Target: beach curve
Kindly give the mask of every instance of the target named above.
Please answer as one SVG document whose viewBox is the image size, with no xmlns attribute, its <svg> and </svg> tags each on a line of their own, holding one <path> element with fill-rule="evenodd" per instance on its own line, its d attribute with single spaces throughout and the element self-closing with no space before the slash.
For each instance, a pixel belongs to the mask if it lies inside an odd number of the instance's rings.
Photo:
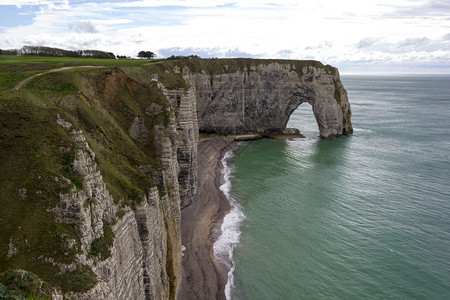
<svg viewBox="0 0 450 300">
<path fill-rule="evenodd" d="M 214 253 L 213 244 L 220 234 L 220 226 L 226 213 L 230 210 L 230 203 L 220 188 L 223 178 L 222 171 L 223 167 L 222 162 L 225 153 L 235 148 L 238 143 L 225 139 L 215 138 L 199 142 L 198 149 L 198 190 L 193 202 L 181 211 L 181 220 L 182 242 L 184 248 L 182 262 L 182 278 L 177 297 L 178 300 L 199 299 L 226 299 L 225 292 L 225 287 L 228 281 L 229 267 L 219 260 Z"/>
</svg>

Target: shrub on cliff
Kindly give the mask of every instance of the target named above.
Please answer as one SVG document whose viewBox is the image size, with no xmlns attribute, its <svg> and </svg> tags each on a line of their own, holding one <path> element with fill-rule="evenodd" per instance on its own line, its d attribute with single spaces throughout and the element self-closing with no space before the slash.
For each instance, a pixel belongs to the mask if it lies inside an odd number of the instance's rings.
<svg viewBox="0 0 450 300">
<path fill-rule="evenodd" d="M 51 299 L 52 287 L 42 280 L 36 275 L 34 273 L 22 270 L 8 270 L 0 274 L 0 299 Z"/>
<path fill-rule="evenodd" d="M 141 51 L 138 53 L 138 57 L 141 58 L 143 58 L 150 59 L 156 56 L 156 54 L 150 51 Z"/>
</svg>

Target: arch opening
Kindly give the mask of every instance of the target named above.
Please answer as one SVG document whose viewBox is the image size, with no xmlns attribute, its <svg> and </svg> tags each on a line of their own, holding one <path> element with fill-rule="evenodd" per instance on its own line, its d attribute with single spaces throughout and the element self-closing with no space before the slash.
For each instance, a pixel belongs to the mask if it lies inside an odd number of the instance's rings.
<svg viewBox="0 0 450 300">
<path fill-rule="evenodd" d="M 309 138 L 316 137 L 320 136 L 320 132 L 318 124 L 312 108 L 312 105 L 307 102 L 302 102 L 290 115 L 287 123 L 286 128 L 295 128 L 299 130 L 302 135 Z"/>
</svg>

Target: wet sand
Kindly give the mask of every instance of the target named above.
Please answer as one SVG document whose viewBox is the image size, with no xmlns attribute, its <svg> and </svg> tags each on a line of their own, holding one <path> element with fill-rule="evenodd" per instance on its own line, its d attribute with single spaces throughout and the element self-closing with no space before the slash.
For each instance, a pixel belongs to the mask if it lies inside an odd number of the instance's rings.
<svg viewBox="0 0 450 300">
<path fill-rule="evenodd" d="M 214 239 L 214 230 L 222 221 L 224 216 L 230 209 L 229 201 L 219 189 L 223 179 L 221 171 L 223 167 L 221 161 L 226 152 L 236 147 L 237 143 L 224 139 L 217 138 L 199 142 L 198 149 L 198 179 L 199 185 L 197 194 L 192 203 L 181 211 L 181 217 L 182 245 L 187 249 L 183 252 L 182 265 L 182 279 L 178 293 L 177 300 L 198 299 L 225 299 L 225 287 L 227 279 L 228 268 L 214 257 L 213 247 Z"/>
</svg>

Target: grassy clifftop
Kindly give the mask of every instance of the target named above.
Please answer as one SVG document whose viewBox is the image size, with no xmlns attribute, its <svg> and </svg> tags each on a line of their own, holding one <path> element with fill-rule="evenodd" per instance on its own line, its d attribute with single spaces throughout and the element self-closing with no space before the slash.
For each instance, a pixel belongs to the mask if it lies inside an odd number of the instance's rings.
<svg viewBox="0 0 450 300">
<path fill-rule="evenodd" d="M 286 63 L 294 66 L 297 72 L 301 72 L 302 68 L 306 66 L 312 66 L 320 68 L 324 68 L 328 72 L 334 73 L 334 68 L 328 65 L 323 65 L 320 61 L 306 60 L 257 59 L 239 58 L 211 59 L 194 59 L 158 60 L 126 59 L 122 60 L 112 59 L 76 58 L 41 57 L 35 56 L 10 56 L 0 55 L 0 89 L 12 88 L 22 80 L 33 75 L 54 69 L 63 67 L 86 66 L 97 66 L 127 68 L 133 68 L 138 67 L 161 75 L 166 79 L 169 86 L 175 84 L 183 84 L 178 79 L 176 82 L 164 71 L 168 70 L 172 72 L 174 67 L 182 68 L 186 66 L 193 72 L 206 72 L 210 74 L 217 74 L 230 73 L 238 71 L 249 70 L 251 66 L 264 65 L 272 63 Z"/>
<path fill-rule="evenodd" d="M 168 121 L 167 101 L 154 82 L 147 85 L 142 85 L 129 78 L 119 69 L 108 67 L 93 70 L 75 69 L 42 75 L 32 80 L 17 91 L 9 88 L 30 74 L 45 71 L 45 65 L 23 64 L 1 64 L 3 73 L 12 68 L 19 68 L 14 76 L 9 76 L 9 85 L 0 89 L 0 204 L 2 211 L 0 218 L 0 273 L 20 269 L 32 272 L 51 285 L 65 291 L 85 291 L 96 283 L 95 276 L 88 266 L 77 264 L 68 271 L 61 271 L 60 265 L 68 265 L 75 261 L 75 256 L 80 253 L 80 229 L 78 224 L 56 223 L 53 210 L 59 203 L 59 195 L 66 193 L 73 188 L 82 189 L 82 180 L 73 169 L 74 156 L 79 147 L 64 128 L 57 123 L 58 116 L 73 124 L 74 129 L 83 131 L 89 145 L 96 155 L 96 162 L 109 191 L 118 205 L 132 207 L 143 199 L 143 195 L 156 184 L 137 169 L 141 165 L 147 165 L 156 171 L 161 169 L 158 150 L 154 137 L 154 131 L 150 130 L 145 138 L 133 139 L 129 133 L 130 126 L 137 115 L 141 117 L 147 128 L 153 128 L 157 125 L 166 126 Z M 164 108 L 158 115 L 148 116 L 144 110 L 150 103 L 155 103 Z M 8 286 L 6 275 L 0 278 L 0 283 Z M 108 249 L 100 247 L 103 253 L 108 253 Z M 120 209 L 116 218 L 122 217 Z"/>
</svg>

